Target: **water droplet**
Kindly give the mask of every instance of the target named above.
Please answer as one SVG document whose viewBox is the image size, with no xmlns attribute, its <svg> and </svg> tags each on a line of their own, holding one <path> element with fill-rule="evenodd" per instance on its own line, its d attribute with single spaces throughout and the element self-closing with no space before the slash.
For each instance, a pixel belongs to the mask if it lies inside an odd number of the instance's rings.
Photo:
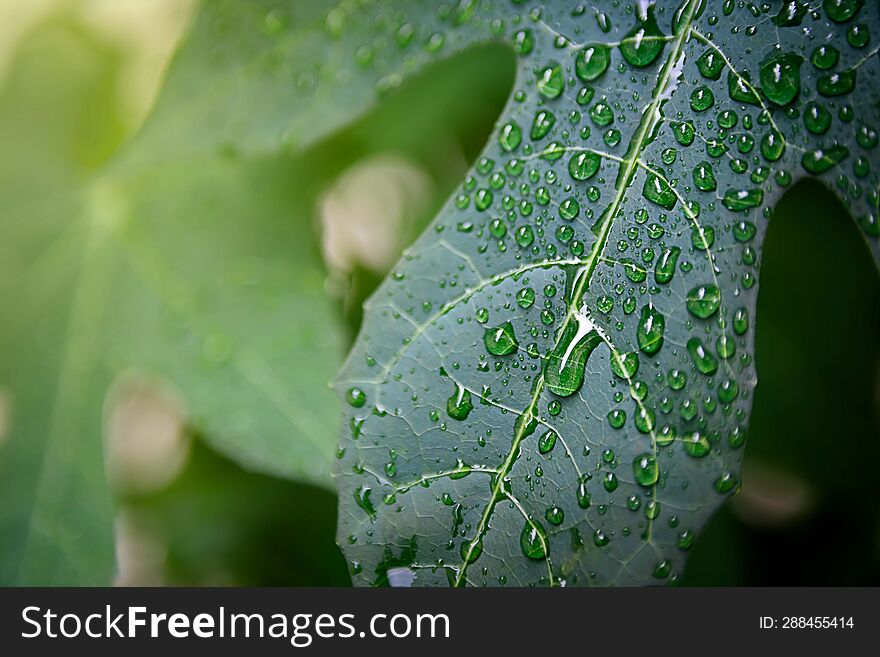
<svg viewBox="0 0 880 657">
<path fill-rule="evenodd" d="M 613 373 L 621 379 L 630 380 L 634 377 L 638 370 L 639 366 L 639 358 L 636 352 L 621 353 L 616 352 L 612 355 L 611 362 L 611 369 Z"/>
<path fill-rule="evenodd" d="M 485 188 L 481 188 L 476 191 L 474 198 L 475 207 L 479 211 L 484 211 L 492 205 L 493 199 L 493 195 L 491 191 Z"/>
<path fill-rule="evenodd" d="M 547 557 L 549 549 L 549 544 L 546 533 L 543 527 L 539 522 L 532 520 L 526 521 L 520 536 L 520 545 L 523 552 L 528 558 L 536 560 L 541 560 Z"/>
<path fill-rule="evenodd" d="M 693 171 L 693 178 L 695 186 L 702 191 L 713 191 L 717 189 L 717 182 L 712 168 L 710 162 L 702 161 L 696 165 Z"/>
<path fill-rule="evenodd" d="M 733 318 L 733 324 L 734 332 L 738 335 L 743 335 L 747 332 L 749 325 L 749 320 L 748 311 L 744 308 L 740 308 L 735 311 Z"/>
<path fill-rule="evenodd" d="M 346 393 L 346 400 L 349 405 L 356 408 L 360 408 L 363 407 L 366 401 L 366 393 L 361 389 L 357 387 L 351 387 Z"/>
<path fill-rule="evenodd" d="M 616 474 L 612 472 L 607 472 L 603 477 L 603 486 L 608 493 L 612 492 L 618 488 L 619 482 Z"/>
<path fill-rule="evenodd" d="M 872 149 L 876 147 L 878 143 L 878 134 L 876 130 L 866 125 L 861 125 L 856 134 L 856 140 L 859 144 L 861 146 L 866 149 Z"/>
<path fill-rule="evenodd" d="M 732 379 L 727 379 L 720 384 L 718 388 L 718 395 L 719 401 L 726 404 L 731 403 L 737 398 L 739 390 L 737 382 Z"/>
<path fill-rule="evenodd" d="M 619 429 L 623 427 L 625 423 L 626 419 L 626 413 L 622 410 L 618 409 L 614 409 L 608 413 L 607 418 L 611 427 L 615 429 Z"/>
<path fill-rule="evenodd" d="M 664 579 L 670 574 L 672 565 L 668 560 L 661 560 L 656 566 L 652 574 L 655 578 L 660 579 Z"/>
<path fill-rule="evenodd" d="M 850 69 L 842 71 L 826 74 L 820 77 L 817 82 L 817 89 L 820 94 L 827 97 L 832 97 L 849 94 L 854 90 L 856 82 L 856 69 Z"/>
<path fill-rule="evenodd" d="M 732 71 L 728 73 L 728 92 L 731 99 L 737 101 L 754 105 L 760 106 L 760 100 L 750 82 L 750 77 L 748 71 L 744 71 L 738 74 Z"/>
<path fill-rule="evenodd" d="M 639 20 L 636 24 L 626 35 L 620 44 L 619 49 L 624 59 L 634 67 L 646 67 L 653 63 L 659 56 L 665 45 L 665 34 L 660 30 L 653 12 L 653 7 L 649 7 L 643 19 Z"/>
<path fill-rule="evenodd" d="M 609 66 L 611 57 L 610 50 L 607 46 L 600 44 L 594 44 L 585 47 L 578 54 L 575 63 L 575 72 L 580 79 L 586 82 L 593 81 L 602 75 Z"/>
<path fill-rule="evenodd" d="M 595 124 L 601 128 L 603 128 L 614 121 L 614 114 L 608 104 L 602 101 L 600 101 L 590 108 L 590 118 Z"/>
<path fill-rule="evenodd" d="M 473 409 L 470 392 L 462 386 L 457 383 L 455 392 L 447 399 L 447 412 L 449 416 L 456 420 L 461 421 L 465 420 Z"/>
<path fill-rule="evenodd" d="M 710 450 L 710 444 L 704 435 L 698 432 L 693 432 L 683 437 L 681 441 L 685 452 L 692 457 L 699 458 L 706 456 Z"/>
<path fill-rule="evenodd" d="M 864 0 L 824 0 L 823 7 L 827 15 L 832 21 L 840 23 L 848 21 L 858 13 L 864 3 Z"/>
<path fill-rule="evenodd" d="M 655 266 L 655 281 L 660 284 L 665 284 L 670 282 L 675 272 L 677 261 L 681 251 L 679 247 L 669 247 L 664 250 L 658 259 Z"/>
<path fill-rule="evenodd" d="M 561 66 L 554 62 L 545 67 L 539 72 L 536 84 L 539 93 L 544 97 L 551 100 L 560 96 L 564 88 L 564 81 Z"/>
<path fill-rule="evenodd" d="M 535 300 L 535 292 L 530 286 L 519 290 L 516 296 L 517 304 L 523 308 L 528 308 L 532 306 Z"/>
<path fill-rule="evenodd" d="M 556 526 L 561 525 L 564 520 L 564 511 L 556 505 L 548 508 L 545 513 L 545 517 L 550 524 Z"/>
<path fill-rule="evenodd" d="M 739 478 L 732 472 L 726 472 L 714 481 L 713 487 L 719 494 L 723 494 L 729 492 L 738 486 L 739 482 Z"/>
<path fill-rule="evenodd" d="M 589 508 L 591 504 L 591 497 L 586 488 L 586 479 L 587 475 L 585 475 L 578 484 L 577 495 L 578 506 L 583 509 Z"/>
<path fill-rule="evenodd" d="M 681 145 L 688 146 L 692 144 L 695 138 L 695 129 L 692 123 L 688 121 L 689 122 L 673 122 L 672 127 L 674 136 Z"/>
<path fill-rule="evenodd" d="M 601 157 L 597 154 L 591 151 L 585 151 L 573 155 L 569 162 L 568 169 L 572 178 L 579 181 L 583 181 L 588 179 L 595 175 L 599 169 L 601 161 Z"/>
<path fill-rule="evenodd" d="M 642 308 L 641 315 L 637 331 L 637 341 L 640 349 L 647 354 L 651 355 L 658 352 L 662 347 L 664 338 L 665 322 L 664 316 L 649 303 Z"/>
<path fill-rule="evenodd" d="M 518 246 L 522 248 L 526 248 L 532 244 L 534 240 L 534 231 L 530 225 L 524 225 L 518 227 L 515 232 L 515 240 Z"/>
<path fill-rule="evenodd" d="M 754 189 L 728 189 L 722 201 L 726 208 L 734 212 L 740 212 L 757 207 L 763 202 L 763 191 L 760 189 Z"/>
<path fill-rule="evenodd" d="M 580 205 L 574 197 L 568 197 L 559 205 L 559 215 L 563 220 L 572 221 L 577 217 L 580 212 Z"/>
<path fill-rule="evenodd" d="M 780 27 L 788 27 L 800 25 L 804 16 L 808 10 L 807 4 L 798 0 L 784 0 L 783 5 L 773 19 L 774 24 Z"/>
<path fill-rule="evenodd" d="M 716 341 L 716 352 L 719 357 L 726 360 L 732 358 L 736 352 L 736 346 L 735 341 L 732 337 L 725 334 L 721 334 Z"/>
<path fill-rule="evenodd" d="M 540 438 L 538 442 L 539 453 L 546 454 L 552 451 L 556 443 L 558 437 L 555 431 L 551 430 L 547 430 Z"/>
<path fill-rule="evenodd" d="M 522 56 L 527 55 L 533 50 L 534 44 L 534 36 L 531 29 L 524 29 L 516 32 L 513 37 L 513 42 L 514 50 L 517 54 Z"/>
<path fill-rule="evenodd" d="M 734 110 L 724 110 L 719 113 L 717 118 L 718 124 L 721 128 L 729 129 L 735 127 L 738 121 L 738 116 Z"/>
<path fill-rule="evenodd" d="M 699 112 L 707 110 L 714 106 L 714 95 L 708 86 L 702 85 L 693 90 L 690 97 L 690 105 L 692 110 Z"/>
<path fill-rule="evenodd" d="M 707 284 L 692 288 L 688 293 L 686 303 L 687 308 L 690 313 L 695 316 L 702 319 L 706 319 L 712 316 L 718 310 L 721 300 L 721 291 L 715 284 Z"/>
<path fill-rule="evenodd" d="M 642 486 L 651 487 L 657 483 L 659 476 L 659 469 L 655 457 L 649 453 L 643 453 L 634 458 L 632 464 L 634 476 L 637 483 Z"/>
<path fill-rule="evenodd" d="M 723 59 L 717 51 L 713 48 L 708 48 L 698 59 L 696 63 L 698 69 L 703 77 L 713 80 L 718 80 L 720 77 L 725 65 Z"/>
<path fill-rule="evenodd" d="M 844 146 L 836 144 L 826 148 L 820 148 L 804 153 L 801 162 L 804 169 L 813 174 L 821 174 L 839 163 L 849 157 L 849 150 Z"/>
<path fill-rule="evenodd" d="M 771 130 L 765 134 L 761 141 L 760 149 L 763 157 L 770 162 L 775 162 L 781 158 L 785 151 L 786 145 L 783 136 L 775 130 Z"/>
<path fill-rule="evenodd" d="M 503 150 L 510 152 L 516 149 L 520 144 L 522 140 L 522 131 L 519 125 L 514 122 L 507 122 L 502 128 L 499 138 L 499 142 Z"/>
<path fill-rule="evenodd" d="M 374 506 L 371 500 L 371 488 L 365 485 L 363 485 L 354 490 L 354 498 L 357 505 L 359 507 L 366 512 L 371 519 L 375 519 L 376 513 Z"/>
<path fill-rule="evenodd" d="M 649 173 L 646 178 L 643 188 L 643 196 L 650 201 L 668 210 L 672 210 L 675 206 L 677 201 L 677 197 L 666 181 L 653 173 Z"/>
<path fill-rule="evenodd" d="M 824 70 L 830 69 L 837 64 L 839 57 L 839 50 L 833 46 L 827 44 L 818 47 L 814 49 L 811 55 L 810 61 L 817 69 Z"/>
<path fill-rule="evenodd" d="M 854 24 L 849 29 L 846 36 L 848 44 L 852 47 L 857 49 L 865 47 L 870 42 L 870 32 L 868 26 L 865 24 Z"/>
<path fill-rule="evenodd" d="M 513 326 L 510 322 L 506 322 L 498 327 L 486 329 L 484 333 L 484 343 L 487 350 L 490 354 L 497 356 L 502 356 L 510 354 L 517 350 L 518 346 Z"/>
<path fill-rule="evenodd" d="M 795 99 L 800 91 L 800 67 L 804 58 L 794 52 L 774 54 L 763 61 L 760 66 L 760 75 L 761 87 L 764 93 L 771 102 L 781 106 L 786 105 Z"/>
<path fill-rule="evenodd" d="M 654 412 L 650 409 L 640 406 L 637 409 L 634 419 L 634 423 L 639 433 L 648 434 L 654 429 L 656 420 Z"/>
<path fill-rule="evenodd" d="M 712 375 L 718 370 L 718 361 L 710 351 L 705 346 L 700 338 L 692 337 L 687 341 L 687 348 L 693 362 L 698 371 L 706 375 Z"/>
<path fill-rule="evenodd" d="M 548 111 L 544 110 L 537 112 L 533 120 L 530 135 L 531 139 L 534 141 L 542 139 L 552 128 L 555 124 L 556 120 L 555 115 Z"/>
<path fill-rule="evenodd" d="M 584 367 L 590 355 L 602 341 L 593 323 L 588 316 L 582 313 L 575 313 L 576 322 L 569 322 L 565 327 L 555 347 L 547 354 L 544 370 L 544 376 L 548 389 L 553 393 L 560 396 L 569 396 L 580 390 L 584 380 Z"/>
<path fill-rule="evenodd" d="M 683 530 L 679 535 L 677 544 L 678 548 L 684 551 L 691 549 L 695 542 L 696 536 L 694 532 L 690 530 Z"/>
</svg>

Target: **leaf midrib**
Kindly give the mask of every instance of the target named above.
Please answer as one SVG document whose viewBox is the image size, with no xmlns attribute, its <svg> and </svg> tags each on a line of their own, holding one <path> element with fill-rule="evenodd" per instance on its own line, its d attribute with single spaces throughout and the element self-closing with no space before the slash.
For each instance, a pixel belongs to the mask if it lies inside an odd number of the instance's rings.
<svg viewBox="0 0 880 657">
<path fill-rule="evenodd" d="M 603 252 L 618 210 L 638 168 L 640 156 L 647 136 L 651 134 L 662 117 L 659 113 L 664 91 L 690 32 L 690 27 L 700 0 L 690 0 L 685 17 L 682 21 L 671 53 L 665 60 L 653 91 L 651 103 L 644 110 L 639 127 L 631 140 L 617 177 L 615 196 L 603 213 L 596 241 L 586 262 L 586 273 L 580 277 L 571 297 L 571 302 L 558 335 L 563 336 L 583 298 L 597 264 Z M 488 523 L 498 502 L 506 496 L 502 494 L 504 483 L 516 459 L 529 422 L 521 422 L 515 430 L 511 447 L 498 470 L 490 499 L 486 506 L 466 551 L 454 585 L 459 587 L 466 582 L 466 571 L 474 551 L 482 540 L 489 527 Z M 545 383 L 543 372 L 536 378 L 530 403 L 520 416 L 535 416 L 539 399 Z M 545 553 L 549 563 L 549 550 L 541 537 Z M 652 449 L 656 456 L 656 444 L 652 437 Z M 550 586 L 554 585 L 550 568 Z"/>
</svg>

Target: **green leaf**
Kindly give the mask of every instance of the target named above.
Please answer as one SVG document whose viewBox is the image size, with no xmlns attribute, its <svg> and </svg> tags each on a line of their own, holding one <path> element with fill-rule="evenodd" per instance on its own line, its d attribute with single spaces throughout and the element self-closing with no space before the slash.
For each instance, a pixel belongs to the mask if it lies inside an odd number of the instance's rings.
<svg viewBox="0 0 880 657">
<path fill-rule="evenodd" d="M 812 174 L 834 189 L 878 256 L 878 48 L 865 27 L 878 24 L 878 5 L 855 3 L 847 16 L 832 2 L 808 18 L 815 39 L 804 39 L 797 6 L 773 24 L 779 10 L 742 5 L 689 1 L 579 12 L 560 2 L 530 13 L 521 5 L 462 3 L 454 16 L 404 3 L 392 22 L 375 6 L 345 16 L 371 31 L 346 33 L 362 43 L 392 42 L 402 27 L 423 38 L 399 46 L 417 55 L 429 35 L 441 34 L 445 44 L 494 40 L 510 43 L 520 56 L 514 95 L 487 147 L 461 188 L 367 303 L 362 330 L 338 381 L 338 391 L 348 401 L 337 470 L 340 490 L 339 540 L 357 583 L 409 585 L 598 585 L 663 583 L 679 580 L 693 538 L 723 501 L 736 492 L 756 377 L 753 355 L 761 246 L 772 209 L 790 183 Z M 790 330 L 812 333 L 821 347 L 826 299 L 791 320 Z M 600 52 L 611 47 L 609 66 L 583 76 L 585 48 Z M 831 118 L 824 130 L 810 129 L 809 103 L 820 105 Z M 602 158 L 594 178 L 579 180 L 585 151 Z M 370 68 L 364 77 L 383 79 L 407 73 L 401 63 L 396 70 Z M 822 253 L 801 253 L 803 283 L 809 285 L 811 265 Z M 381 63 L 398 61 L 393 45 Z M 830 64 L 827 50 L 841 50 Z"/>
</svg>

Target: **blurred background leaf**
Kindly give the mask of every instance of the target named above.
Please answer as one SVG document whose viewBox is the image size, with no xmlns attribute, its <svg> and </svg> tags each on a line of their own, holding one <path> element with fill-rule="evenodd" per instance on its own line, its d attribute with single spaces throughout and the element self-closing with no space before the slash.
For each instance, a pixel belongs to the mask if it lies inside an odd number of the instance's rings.
<svg viewBox="0 0 880 657">
<path fill-rule="evenodd" d="M 150 91 L 138 102 L 122 103 L 122 82 L 138 42 L 132 40 L 125 52 L 86 19 L 86 3 L 6 2 L 2 5 L 0 69 L 4 74 L 0 95 L 0 199 L 0 306 L 4 318 L 0 335 L 0 561 L 0 582 L 99 583 L 107 581 L 113 569 L 110 523 L 112 512 L 101 464 L 100 405 L 82 414 L 84 397 L 100 390 L 100 376 L 86 354 L 92 323 L 102 310 L 89 296 L 72 296 L 64 278 L 78 266 L 86 237 L 76 229 L 84 203 L 80 187 L 102 165 L 134 127 L 134 120 L 124 118 L 144 110 Z M 163 36 L 151 35 L 148 50 L 167 51 L 175 39 L 173 30 Z M 147 87 L 157 84 L 160 68 L 151 67 L 140 80 Z M 169 3 L 140 3 L 142 11 L 168 11 Z M 94 435 L 96 440 L 78 441 L 75 436 Z"/>
</svg>

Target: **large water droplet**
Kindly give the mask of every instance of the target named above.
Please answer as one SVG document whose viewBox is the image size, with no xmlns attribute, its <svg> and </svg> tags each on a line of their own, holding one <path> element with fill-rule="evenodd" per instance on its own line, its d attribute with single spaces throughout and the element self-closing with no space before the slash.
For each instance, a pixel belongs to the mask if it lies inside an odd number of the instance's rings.
<svg viewBox="0 0 880 657">
<path fill-rule="evenodd" d="M 520 545 L 523 552 L 529 559 L 541 560 L 547 557 L 549 550 L 549 544 L 546 532 L 543 527 L 538 521 L 528 520 L 525 523 L 520 536 Z"/>
<path fill-rule="evenodd" d="M 551 100 L 560 96 L 564 88 L 564 80 L 561 67 L 558 63 L 554 62 L 545 67 L 539 72 L 536 83 L 539 93 L 544 97 Z"/>
<path fill-rule="evenodd" d="M 750 104 L 760 106 L 761 102 L 750 82 L 750 77 L 747 70 L 737 74 L 732 71 L 728 73 L 728 93 L 732 100 Z"/>
<path fill-rule="evenodd" d="M 555 125 L 556 119 L 554 114 L 545 110 L 543 110 L 536 113 L 531 128 L 530 136 L 533 141 L 543 138 L 552 128 Z"/>
<path fill-rule="evenodd" d="M 720 77 L 725 65 L 723 59 L 717 51 L 713 48 L 708 48 L 698 59 L 696 63 L 697 67 L 701 74 L 708 79 L 714 80 L 718 80 Z"/>
<path fill-rule="evenodd" d="M 712 375 L 718 370 L 718 362 L 714 355 L 707 349 L 700 338 L 692 337 L 687 341 L 687 348 L 693 362 L 698 371 L 706 375 Z"/>
<path fill-rule="evenodd" d="M 665 179 L 659 177 L 655 174 L 649 173 L 646 178 L 643 188 L 643 196 L 650 201 L 668 210 L 672 210 L 675 206 L 677 201 L 677 197 Z"/>
<path fill-rule="evenodd" d="M 693 171 L 693 178 L 695 186 L 702 191 L 713 191 L 717 189 L 717 184 L 713 169 L 709 162 L 703 161 L 696 165 Z"/>
<path fill-rule="evenodd" d="M 844 146 L 836 144 L 826 148 L 821 148 L 805 152 L 801 161 L 803 167 L 809 172 L 815 174 L 819 174 L 824 172 L 841 162 L 849 156 L 849 150 Z"/>
<path fill-rule="evenodd" d="M 827 15 L 832 21 L 840 23 L 848 21 L 855 16 L 864 4 L 864 0 L 824 0 L 823 7 Z"/>
<path fill-rule="evenodd" d="M 764 60 L 760 66 L 760 74 L 761 88 L 769 100 L 778 105 L 786 105 L 795 99 L 800 91 L 800 67 L 804 58 L 795 53 L 778 53 Z"/>
<path fill-rule="evenodd" d="M 660 284 L 665 284 L 670 282 L 674 275 L 677 261 L 681 251 L 680 247 L 669 247 L 663 251 L 655 266 L 655 281 Z"/>
<path fill-rule="evenodd" d="M 351 387 L 346 393 L 346 400 L 350 406 L 357 408 L 363 407 L 366 401 L 366 393 L 361 389 L 357 387 Z"/>
<path fill-rule="evenodd" d="M 599 168 L 601 161 L 601 157 L 597 154 L 591 151 L 585 151 L 573 155 L 569 162 L 568 168 L 569 172 L 573 179 L 580 181 L 584 181 L 595 175 Z"/>
<path fill-rule="evenodd" d="M 595 80 L 603 74 L 609 66 L 611 57 L 610 49 L 606 45 L 600 44 L 595 44 L 584 47 L 578 54 L 575 63 L 575 70 L 578 77 L 585 82 L 589 82 Z"/>
<path fill-rule="evenodd" d="M 502 128 L 499 138 L 499 142 L 503 150 L 510 152 L 516 149 L 520 144 L 522 140 L 522 131 L 519 125 L 515 122 L 507 122 Z"/>
<path fill-rule="evenodd" d="M 653 12 L 653 7 L 649 7 L 643 19 L 638 20 L 636 24 L 627 34 L 619 45 L 619 49 L 624 59 L 634 67 L 646 67 L 653 63 L 663 50 L 665 43 L 665 35 L 659 27 Z"/>
<path fill-rule="evenodd" d="M 774 24 L 780 27 L 787 27 L 800 25 L 804 16 L 808 10 L 807 4 L 798 0 L 784 0 L 783 5 L 773 19 Z"/>
<path fill-rule="evenodd" d="M 449 416 L 456 420 L 461 421 L 465 420 L 473 409 L 470 392 L 460 384 L 456 384 L 456 391 L 447 399 L 447 412 Z"/>
<path fill-rule="evenodd" d="M 695 316 L 702 319 L 706 319 L 714 314 L 718 310 L 721 300 L 721 291 L 715 284 L 707 284 L 692 288 L 688 293 L 686 303 L 688 311 Z"/>
<path fill-rule="evenodd" d="M 636 352 L 621 353 L 617 352 L 612 355 L 610 366 L 613 373 L 617 376 L 628 381 L 634 377 L 639 367 L 639 358 Z"/>
<path fill-rule="evenodd" d="M 763 200 L 763 191 L 756 188 L 754 189 L 728 189 L 722 201 L 725 207 L 734 212 L 741 212 L 759 206 Z"/>
<path fill-rule="evenodd" d="M 544 378 L 549 390 L 558 396 L 569 396 L 577 392 L 583 384 L 585 364 L 590 355 L 602 341 L 591 319 L 585 313 L 575 313 L 576 322 L 569 322 L 565 327 L 555 347 L 547 354 L 544 370 Z"/>
<path fill-rule="evenodd" d="M 513 326 L 509 321 L 497 327 L 487 329 L 484 333 L 484 343 L 487 350 L 490 354 L 497 356 L 502 356 L 510 354 L 517 350 L 518 346 Z"/>
<path fill-rule="evenodd" d="M 856 69 L 849 69 L 823 75 L 817 80 L 817 89 L 820 94 L 827 97 L 832 97 L 849 94 L 854 90 L 856 82 Z"/>
<path fill-rule="evenodd" d="M 355 489 L 354 494 L 356 505 L 366 512 L 371 519 L 375 519 L 376 513 L 374 506 L 371 500 L 371 488 L 365 485 L 363 485 Z"/>
<path fill-rule="evenodd" d="M 639 485 L 649 487 L 657 483 L 659 476 L 659 469 L 654 455 L 650 453 L 642 453 L 634 458 L 632 464 L 635 480 Z"/>
<path fill-rule="evenodd" d="M 642 351 L 650 355 L 659 351 L 663 345 L 665 325 L 665 320 L 662 314 L 649 303 L 642 308 L 641 315 L 637 331 L 637 339 L 639 347 Z"/>
<path fill-rule="evenodd" d="M 547 430 L 538 440 L 539 453 L 546 454 L 552 451 L 557 441 L 558 436 L 554 430 Z"/>
</svg>

